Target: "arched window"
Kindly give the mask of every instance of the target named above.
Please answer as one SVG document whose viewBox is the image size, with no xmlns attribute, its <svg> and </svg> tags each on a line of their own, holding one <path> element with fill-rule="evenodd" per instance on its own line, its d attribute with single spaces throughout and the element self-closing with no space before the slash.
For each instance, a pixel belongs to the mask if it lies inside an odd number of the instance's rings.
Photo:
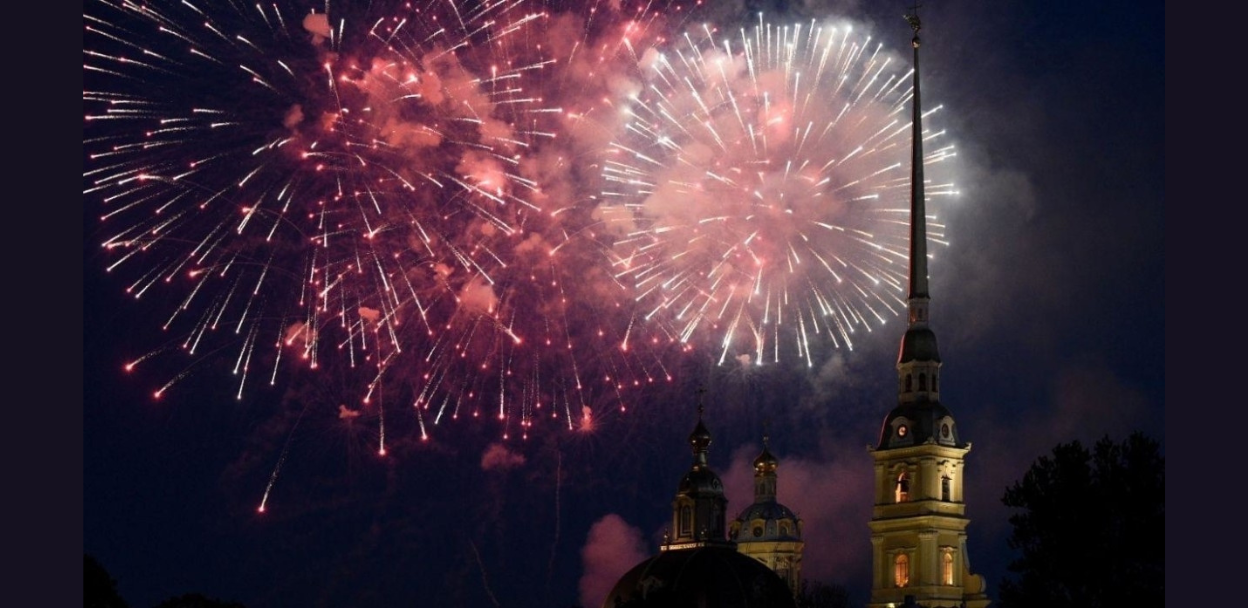
<svg viewBox="0 0 1248 608">
<path fill-rule="evenodd" d="M 918 380 L 919 390 L 924 391 L 927 389 L 927 381 L 926 383 L 927 378 L 925 373 L 919 373 Z"/>
<path fill-rule="evenodd" d="M 894 563 L 894 581 L 896 587 L 904 587 L 908 585 L 909 579 L 909 562 L 908 555 L 903 553 L 896 556 Z"/>
<path fill-rule="evenodd" d="M 942 496 L 942 500 L 947 502 L 951 501 L 951 478 L 947 475 L 942 476 L 941 484 Z"/>
<path fill-rule="evenodd" d="M 911 375 L 907 373 L 905 380 L 905 391 L 909 393 L 912 389 L 913 380 Z"/>
<path fill-rule="evenodd" d="M 909 501 L 909 479 L 907 473 L 903 471 L 897 478 L 895 489 L 895 501 L 899 503 Z"/>
<path fill-rule="evenodd" d="M 692 520 L 690 507 L 688 505 L 681 507 L 679 521 L 679 528 L 681 536 L 686 536 L 692 533 Z"/>
<path fill-rule="evenodd" d="M 954 584 L 954 559 L 951 551 L 945 551 L 942 556 L 942 581 L 944 585 L 948 585 L 950 586 Z"/>
<path fill-rule="evenodd" d="M 938 375 L 934 373 L 931 379 L 932 383 L 932 391 L 934 392 L 938 391 L 938 385 L 937 378 L 938 380 Z"/>
</svg>

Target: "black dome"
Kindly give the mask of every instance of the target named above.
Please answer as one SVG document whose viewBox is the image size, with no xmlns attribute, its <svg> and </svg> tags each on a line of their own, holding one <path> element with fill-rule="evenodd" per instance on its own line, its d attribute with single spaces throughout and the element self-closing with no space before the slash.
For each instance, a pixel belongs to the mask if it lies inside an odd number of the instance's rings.
<svg viewBox="0 0 1248 608">
<path fill-rule="evenodd" d="M 881 429 L 880 439 L 877 449 L 883 449 L 919 445 L 930 442 L 944 445 L 962 447 L 954 420 L 950 411 L 937 401 L 920 401 L 899 405 L 892 410 L 886 418 Z"/>
<path fill-rule="evenodd" d="M 739 526 L 738 535 L 732 539 L 742 544 L 752 542 L 771 541 L 794 541 L 801 540 L 801 534 L 798 525 L 800 521 L 794 512 L 786 506 L 777 502 L 771 501 L 754 503 L 741 512 L 734 522 L 734 527 Z M 750 524 L 757 520 L 762 520 L 770 524 L 761 528 L 757 536 Z M 787 525 L 781 526 L 776 524 L 788 521 Z"/>
<path fill-rule="evenodd" d="M 741 512 L 737 519 L 746 522 L 754 519 L 773 520 L 789 519 L 794 521 L 798 520 L 797 516 L 786 506 L 777 502 L 760 502 L 751 505 Z"/>
<path fill-rule="evenodd" d="M 760 562 L 729 547 L 719 546 L 705 546 L 696 548 L 664 551 L 640 563 L 622 576 L 603 602 L 603 608 L 695 607 L 710 606 L 721 608 L 795 608 L 794 598 L 784 580 Z"/>
<path fill-rule="evenodd" d="M 688 441 L 695 451 L 706 451 L 711 442 L 711 435 L 704 425 L 700 416 L 697 425 L 690 435 Z"/>
<path fill-rule="evenodd" d="M 684 475 L 681 480 L 678 489 L 679 493 L 691 496 L 723 495 L 723 485 L 719 477 L 708 468 L 695 468 Z"/>
<path fill-rule="evenodd" d="M 936 336 L 933 331 L 926 327 L 909 327 L 905 333 L 900 348 L 898 362 L 903 363 L 911 361 L 927 361 L 940 362 L 940 357 L 938 352 Z"/>
</svg>

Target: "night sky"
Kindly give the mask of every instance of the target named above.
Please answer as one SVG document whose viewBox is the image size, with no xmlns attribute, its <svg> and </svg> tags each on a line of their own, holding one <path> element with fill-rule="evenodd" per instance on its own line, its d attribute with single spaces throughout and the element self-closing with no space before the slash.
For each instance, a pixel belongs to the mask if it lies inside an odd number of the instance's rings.
<svg viewBox="0 0 1248 608">
<path fill-rule="evenodd" d="M 896 402 L 895 352 L 903 329 L 901 316 L 854 339 L 854 349 L 819 348 L 817 361 L 758 366 L 718 365 L 714 346 L 671 357 L 671 381 L 628 394 L 625 413 L 610 398 L 595 399 L 593 430 L 572 432 L 557 424 L 538 424 L 524 440 L 489 418 L 442 421 L 423 442 L 407 406 L 412 398 L 381 395 L 389 426 L 386 456 L 379 455 L 376 416 L 342 417 L 359 402 L 360 378 L 332 360 L 316 371 L 292 366 L 274 387 L 258 381 L 239 400 L 232 369 L 238 347 L 188 356 L 172 348 L 126 374 L 123 364 L 180 340 L 159 327 L 185 294 L 176 289 L 137 301 L 123 292 L 128 282 L 104 269 L 117 258 L 102 251 L 99 196 L 83 196 L 83 549 L 107 568 L 131 606 L 151 606 L 171 596 L 195 592 L 252 606 L 596 606 L 618 575 L 658 549 L 678 481 L 690 464 L 686 437 L 694 425 L 700 387 L 712 436 L 710 463 L 725 481 L 733 516 L 750 502 L 750 462 L 760 449 L 764 425 L 779 461 L 779 498 L 805 520 L 805 578 L 846 586 L 859 605 L 869 597 L 871 457 L 881 422 Z M 942 354 L 942 398 L 971 447 L 966 469 L 970 569 L 986 576 L 992 598 L 1011 558 L 1003 491 L 1057 443 L 1144 432 L 1165 444 L 1164 187 L 1164 2 L 938 2 L 922 6 L 924 107 L 940 105 L 939 124 L 958 151 L 950 170 L 960 195 L 939 206 L 949 245 L 931 251 L 932 320 Z M 910 30 L 901 17 L 908 3 L 808 2 L 787 12 L 800 22 L 825 15 L 854 21 L 908 61 Z M 704 19 L 738 19 L 744 12 L 724 5 Z M 151 393 L 188 369 L 188 375 L 157 401 Z M 265 513 L 256 510 L 272 480 Z"/>
</svg>

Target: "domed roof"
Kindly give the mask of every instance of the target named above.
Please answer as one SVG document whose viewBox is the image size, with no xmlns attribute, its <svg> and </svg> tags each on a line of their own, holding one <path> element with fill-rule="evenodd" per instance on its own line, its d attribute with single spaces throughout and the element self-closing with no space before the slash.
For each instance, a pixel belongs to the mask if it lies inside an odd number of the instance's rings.
<svg viewBox="0 0 1248 608">
<path fill-rule="evenodd" d="M 884 421 L 877 449 L 904 447 L 932 442 L 937 444 L 961 447 L 955 422 L 950 411 L 937 401 L 920 401 L 900 404 L 891 411 Z"/>
<path fill-rule="evenodd" d="M 753 462 L 754 469 L 759 472 L 772 472 L 776 470 L 778 466 L 778 461 L 775 456 L 770 453 L 766 439 L 764 439 L 764 446 L 762 451 L 759 455 Z"/>
<path fill-rule="evenodd" d="M 797 516 L 786 506 L 777 502 L 762 502 L 752 504 L 742 511 L 738 519 L 744 521 L 749 521 L 755 519 L 774 520 L 785 519 L 798 520 Z"/>
<path fill-rule="evenodd" d="M 695 467 L 683 476 L 679 484 L 678 493 L 686 495 L 723 495 L 723 485 L 717 474 L 707 467 Z"/>
<path fill-rule="evenodd" d="M 702 420 L 703 407 L 699 404 L 699 417 L 696 427 L 690 434 L 688 440 L 693 452 L 693 462 L 690 470 L 682 477 L 679 487 L 679 494 L 692 496 L 723 495 L 723 486 L 721 480 L 709 467 L 707 456 L 709 446 L 712 441 L 712 437 Z"/>
<path fill-rule="evenodd" d="M 688 440 L 691 446 L 696 451 L 706 451 L 711 443 L 711 435 L 703 423 L 699 412 L 699 419 L 697 425 L 690 435 Z"/>
<path fill-rule="evenodd" d="M 911 361 L 929 361 L 940 362 L 935 333 L 931 329 L 924 326 L 911 326 L 906 331 L 901 342 L 898 362 L 903 363 Z"/>
<path fill-rule="evenodd" d="M 740 513 L 734 523 L 739 524 L 740 528 L 735 539 L 738 543 L 785 540 L 801 540 L 800 529 L 798 525 L 799 519 L 791 509 L 780 503 L 773 501 L 769 502 L 757 502 L 749 506 Z M 750 523 L 761 519 L 766 522 L 778 522 L 787 519 L 791 525 L 783 526 L 763 526 L 759 529 L 752 528 Z"/>
<path fill-rule="evenodd" d="M 706 546 L 694 548 L 664 551 L 640 563 L 625 574 L 615 585 L 602 604 L 602 608 L 625 608 L 658 607 L 669 608 L 713 606 L 720 608 L 790 608 L 795 606 L 794 598 L 785 581 L 759 561 L 724 546 Z"/>
</svg>

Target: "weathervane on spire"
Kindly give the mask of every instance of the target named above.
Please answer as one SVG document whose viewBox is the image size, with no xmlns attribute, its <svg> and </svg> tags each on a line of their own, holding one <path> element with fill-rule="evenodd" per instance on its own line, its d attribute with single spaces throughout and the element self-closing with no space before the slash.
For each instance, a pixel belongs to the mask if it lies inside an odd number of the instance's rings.
<svg viewBox="0 0 1248 608">
<path fill-rule="evenodd" d="M 918 34 L 921 28 L 921 24 L 918 15 L 918 9 L 922 6 L 916 2 L 904 16 L 904 17 L 913 29 L 914 35 L 912 42 L 913 46 L 917 48 L 919 45 L 919 38 Z"/>
</svg>

